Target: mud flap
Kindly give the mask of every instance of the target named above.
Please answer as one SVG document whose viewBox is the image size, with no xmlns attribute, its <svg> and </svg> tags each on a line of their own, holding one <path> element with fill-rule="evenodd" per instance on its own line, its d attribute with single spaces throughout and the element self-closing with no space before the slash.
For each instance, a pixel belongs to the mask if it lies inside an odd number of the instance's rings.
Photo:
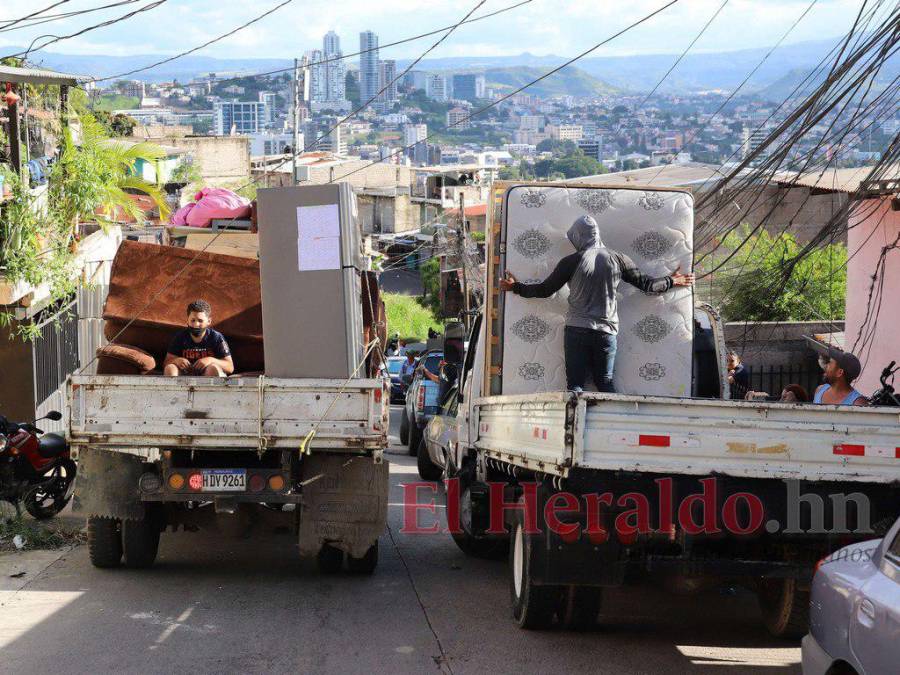
<svg viewBox="0 0 900 675">
<path fill-rule="evenodd" d="M 144 459 L 134 455 L 81 446 L 72 507 L 73 512 L 86 517 L 101 516 L 132 520 L 144 519 L 145 511 L 141 498 L 138 482 L 143 470 Z"/>
<path fill-rule="evenodd" d="M 377 463 L 370 457 L 358 456 L 352 457 L 318 454 L 303 458 L 303 489 L 299 527 L 299 544 L 301 556 L 315 556 L 324 542 L 329 543 L 356 558 L 361 558 L 385 530 L 389 481 L 389 463 L 385 461 Z"/>
</svg>

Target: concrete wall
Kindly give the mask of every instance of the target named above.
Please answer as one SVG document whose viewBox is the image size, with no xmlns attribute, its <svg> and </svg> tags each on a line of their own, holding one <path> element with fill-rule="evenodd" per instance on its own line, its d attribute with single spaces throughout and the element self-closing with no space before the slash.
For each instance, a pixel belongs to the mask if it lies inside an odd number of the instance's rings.
<svg viewBox="0 0 900 675">
<path fill-rule="evenodd" d="M 900 233 L 900 211 L 891 211 L 891 197 L 884 197 L 879 207 L 869 200 L 856 209 L 858 216 L 851 215 L 851 228 L 848 233 L 848 251 L 852 257 L 848 264 L 846 306 L 846 347 L 860 358 L 864 369 L 855 386 L 867 395 L 878 388 L 880 371 L 893 360 L 900 361 L 900 313 L 896 296 L 900 290 L 900 248 L 889 249 L 886 253 L 883 267 L 877 268 L 883 249 L 897 243 Z M 870 292 L 876 272 L 877 276 L 871 303 Z M 867 315 L 870 306 L 877 319 Z M 877 307 L 880 299 L 880 313 Z"/>
<path fill-rule="evenodd" d="M 189 137 L 169 139 L 167 143 L 184 150 L 192 156 L 206 184 L 218 187 L 238 187 L 250 181 L 250 138 L 242 136 L 195 136 Z"/>
<path fill-rule="evenodd" d="M 804 337 L 819 333 L 835 332 L 843 330 L 844 322 L 793 321 L 794 322 L 733 322 L 725 324 L 725 337 L 727 347 L 736 351 L 741 355 L 746 365 L 756 368 L 814 366 L 816 362 L 816 355 L 809 347 Z"/>
<path fill-rule="evenodd" d="M 786 188 L 771 184 L 761 190 L 754 187 L 738 192 L 733 192 L 711 204 L 701 213 L 697 214 L 698 228 L 704 220 L 721 227 L 739 222 L 749 224 L 752 228 L 765 221 L 766 230 L 775 235 L 786 229 L 801 243 L 809 242 L 841 207 L 846 201 L 848 195 L 840 193 L 810 195 L 810 189 L 804 187 Z M 846 236 L 842 236 L 839 242 L 846 242 Z"/>
</svg>

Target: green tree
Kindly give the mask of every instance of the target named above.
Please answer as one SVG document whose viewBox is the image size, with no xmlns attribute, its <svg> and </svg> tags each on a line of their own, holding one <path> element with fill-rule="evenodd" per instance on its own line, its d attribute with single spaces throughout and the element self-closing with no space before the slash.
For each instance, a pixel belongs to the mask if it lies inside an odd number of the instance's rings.
<svg viewBox="0 0 900 675">
<path fill-rule="evenodd" d="M 429 309 L 435 317 L 440 316 L 440 262 L 438 258 L 430 258 L 421 266 L 420 275 L 423 283 L 424 291 L 424 295 L 418 300 L 421 305 Z"/>
<path fill-rule="evenodd" d="M 351 71 L 348 71 L 345 78 L 345 87 L 347 100 L 351 102 L 354 108 L 358 107 L 360 103 L 360 88 L 359 81 L 355 73 Z"/>
<path fill-rule="evenodd" d="M 844 315 L 847 251 L 844 244 L 834 244 L 815 249 L 800 256 L 802 247 L 790 233 L 784 233 L 776 237 L 764 230 L 748 237 L 749 229 L 745 226 L 725 237 L 717 253 L 710 257 L 710 268 L 733 252 L 733 256 L 716 275 L 712 288 L 712 295 L 718 298 L 725 318 L 731 321 L 772 321 L 842 319 Z"/>
</svg>

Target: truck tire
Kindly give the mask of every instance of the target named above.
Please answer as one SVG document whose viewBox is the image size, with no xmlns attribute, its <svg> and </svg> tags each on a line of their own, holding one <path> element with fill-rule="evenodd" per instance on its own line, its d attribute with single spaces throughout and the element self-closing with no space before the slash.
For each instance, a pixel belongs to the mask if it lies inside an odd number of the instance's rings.
<svg viewBox="0 0 900 675">
<path fill-rule="evenodd" d="M 408 444 L 409 440 L 409 422 L 405 407 L 401 415 L 399 430 L 399 439 L 401 444 L 404 445 Z"/>
<path fill-rule="evenodd" d="M 461 551 L 468 556 L 483 559 L 494 560 L 498 560 L 508 556 L 509 546 L 509 538 L 499 538 L 489 537 L 481 538 L 475 537 L 464 531 L 458 532 L 451 532 L 451 537 Z"/>
<path fill-rule="evenodd" d="M 378 562 L 378 542 L 376 541 L 361 558 L 355 558 L 348 555 L 347 560 L 348 571 L 353 574 L 364 575 L 371 575 L 376 569 Z"/>
<path fill-rule="evenodd" d="M 432 462 L 423 436 L 419 444 L 417 452 L 417 464 L 418 472 L 421 478 L 426 481 L 439 481 L 443 475 L 443 470 Z"/>
<path fill-rule="evenodd" d="M 341 571 L 343 564 L 344 554 L 342 550 L 327 543 L 322 545 L 317 555 L 317 563 L 319 571 L 324 574 L 335 574 Z"/>
<path fill-rule="evenodd" d="M 773 636 L 788 639 L 799 639 L 808 632 L 810 596 L 809 588 L 803 588 L 797 579 L 773 579 L 764 581 L 758 590 L 757 595 L 765 626 Z"/>
<path fill-rule="evenodd" d="M 416 423 L 414 421 L 409 424 L 408 445 L 408 454 L 411 456 L 417 456 L 418 447 L 422 440 L 423 434 Z"/>
<path fill-rule="evenodd" d="M 510 576 L 510 590 L 514 619 L 521 629 L 542 629 L 550 627 L 560 602 L 561 588 L 553 585 L 538 585 L 533 583 L 532 567 L 536 558 L 540 553 L 536 546 L 535 535 L 525 534 L 523 509 L 516 510 L 510 546 L 509 564 Z"/>
<path fill-rule="evenodd" d="M 160 536 L 160 530 L 158 522 L 148 513 L 148 517 L 138 520 L 125 520 L 122 524 L 122 544 L 125 566 L 132 568 L 147 568 L 153 565 L 157 555 Z"/>
<path fill-rule="evenodd" d="M 96 516 L 92 516 L 87 519 L 87 540 L 89 557 L 93 566 L 99 568 L 110 568 L 119 566 L 123 554 L 122 539 L 119 519 Z"/>
<path fill-rule="evenodd" d="M 596 625 L 597 619 L 602 602 L 602 588 L 596 587 L 571 585 L 563 590 L 557 614 L 561 625 L 568 630 L 583 631 L 591 629 Z"/>
</svg>

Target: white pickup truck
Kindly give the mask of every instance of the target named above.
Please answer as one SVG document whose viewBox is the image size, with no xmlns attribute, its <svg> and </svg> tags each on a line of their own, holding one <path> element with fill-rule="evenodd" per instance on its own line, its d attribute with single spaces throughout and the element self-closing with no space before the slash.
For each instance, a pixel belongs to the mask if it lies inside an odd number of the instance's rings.
<svg viewBox="0 0 900 675">
<path fill-rule="evenodd" d="M 89 553 L 96 567 L 117 566 L 123 557 L 127 566 L 144 567 L 154 562 L 161 530 L 218 528 L 217 516 L 236 516 L 242 526 L 265 522 L 297 525 L 301 554 L 316 555 L 322 571 L 333 572 L 342 566 L 345 552 L 351 572 L 372 572 L 377 564 L 377 541 L 386 521 L 388 465 L 383 459 L 388 423 L 387 385 L 383 379 L 276 379 L 261 377 L 206 378 L 75 374 L 68 380 L 69 440 L 80 462 L 73 509 L 88 516 Z"/>
<path fill-rule="evenodd" d="M 487 307 L 474 324 L 459 387 L 456 442 L 447 459 L 447 475 L 456 481 L 447 495 L 459 495 L 459 530 L 453 527 L 455 504 L 447 508 L 452 537 L 466 554 L 492 557 L 509 550 L 510 587 L 514 618 L 522 628 L 545 627 L 555 622 L 572 628 L 595 622 L 603 589 L 647 574 L 685 590 L 724 580 L 757 590 L 765 624 L 775 635 L 798 636 L 805 632 L 809 582 L 816 562 L 846 542 L 889 526 L 900 512 L 900 408 L 823 406 L 729 400 L 722 330 L 714 311 L 695 308 L 693 391 L 684 397 L 559 391 L 493 396 L 502 376 L 504 303 L 496 288 L 503 270 L 504 232 L 496 226 L 489 241 L 486 287 Z M 714 392 L 697 393 L 699 380 L 714 383 Z"/>
</svg>

